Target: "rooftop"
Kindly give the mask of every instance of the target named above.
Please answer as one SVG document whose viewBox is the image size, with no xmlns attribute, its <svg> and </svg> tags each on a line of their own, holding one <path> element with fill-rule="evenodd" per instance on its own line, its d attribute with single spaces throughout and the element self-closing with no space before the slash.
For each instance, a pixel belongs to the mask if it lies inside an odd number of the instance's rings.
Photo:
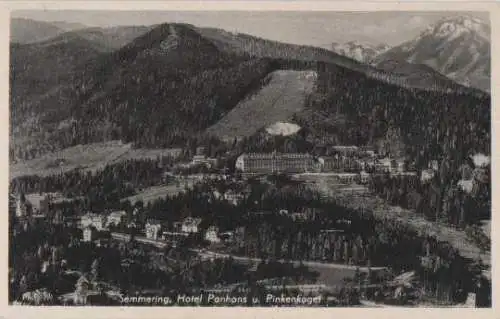
<svg viewBox="0 0 500 319">
<path fill-rule="evenodd" d="M 148 219 L 146 222 L 146 224 L 153 225 L 159 225 L 162 223 L 158 220 L 154 219 Z"/>
<path fill-rule="evenodd" d="M 105 218 L 105 216 L 104 216 L 96 213 L 90 212 L 85 214 L 81 217 L 84 218 Z"/>
<path fill-rule="evenodd" d="M 307 153 L 245 153 L 241 155 L 242 157 L 251 159 L 272 158 L 280 157 L 283 158 L 310 158 L 314 157 L 311 154 Z"/>
<path fill-rule="evenodd" d="M 347 146 L 340 145 L 336 146 L 332 146 L 333 149 L 344 150 L 356 150 L 359 148 L 356 146 Z"/>
<path fill-rule="evenodd" d="M 110 216 L 114 217 L 118 217 L 126 215 L 126 212 L 124 211 L 114 211 L 110 213 Z"/>
<path fill-rule="evenodd" d="M 184 219 L 183 224 L 190 224 L 199 225 L 197 224 L 201 223 L 202 219 L 200 218 L 196 218 L 188 217 Z"/>
</svg>

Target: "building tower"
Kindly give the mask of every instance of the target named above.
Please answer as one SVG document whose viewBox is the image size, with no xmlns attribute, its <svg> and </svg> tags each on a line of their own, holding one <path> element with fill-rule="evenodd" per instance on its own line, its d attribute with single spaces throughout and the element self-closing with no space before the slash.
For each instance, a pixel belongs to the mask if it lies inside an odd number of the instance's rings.
<svg viewBox="0 0 500 319">
<path fill-rule="evenodd" d="M 25 217 L 27 212 L 27 210 L 25 202 L 23 201 L 22 196 L 18 196 L 16 200 L 16 217 Z"/>
</svg>

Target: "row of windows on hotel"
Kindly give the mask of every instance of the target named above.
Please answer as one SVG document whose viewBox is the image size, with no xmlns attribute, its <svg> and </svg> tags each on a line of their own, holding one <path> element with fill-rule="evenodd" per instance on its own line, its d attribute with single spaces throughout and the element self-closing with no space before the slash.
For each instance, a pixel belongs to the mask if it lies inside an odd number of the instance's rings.
<svg viewBox="0 0 500 319">
<path fill-rule="evenodd" d="M 246 173 L 294 173 L 313 172 L 318 171 L 322 172 L 345 171 L 362 170 L 370 167 L 377 172 L 402 172 L 405 170 L 403 161 L 397 161 L 387 158 L 378 160 L 376 159 L 365 161 L 350 157 L 342 156 L 316 158 L 309 154 L 305 153 L 301 154 L 293 153 L 251 153 L 249 154 L 243 154 L 237 158 L 235 168 L 240 171 Z"/>
</svg>

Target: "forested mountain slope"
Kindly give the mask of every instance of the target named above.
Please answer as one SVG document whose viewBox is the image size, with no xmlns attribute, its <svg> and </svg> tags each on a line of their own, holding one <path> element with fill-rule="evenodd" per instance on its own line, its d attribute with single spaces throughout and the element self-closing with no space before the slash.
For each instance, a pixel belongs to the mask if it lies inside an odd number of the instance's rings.
<svg viewBox="0 0 500 319">
<path fill-rule="evenodd" d="M 304 108 L 290 117 L 290 122 L 302 127 L 301 136 L 289 137 L 288 149 L 297 149 L 298 144 L 306 148 L 301 151 L 309 151 L 313 145 L 337 144 L 350 145 L 373 145 L 382 153 L 397 157 L 401 156 L 414 160 L 419 168 L 425 167 L 430 160 L 451 160 L 451 169 L 456 168 L 472 154 L 479 153 L 490 154 L 491 133 L 490 128 L 490 97 L 486 94 L 480 96 L 457 93 L 446 94 L 423 90 L 402 88 L 372 79 L 363 74 L 330 64 L 319 63 L 315 64 L 299 62 L 282 62 L 281 68 L 290 67 L 296 69 L 315 69 L 318 75 L 314 91 L 306 98 Z M 260 133 L 243 140 L 241 148 L 259 151 L 258 144 L 265 151 L 276 142 L 267 135 Z M 252 123 L 249 118 L 247 126 Z"/>
<path fill-rule="evenodd" d="M 212 42 L 222 51 L 246 55 L 252 57 L 263 57 L 277 59 L 305 61 L 312 61 L 330 63 L 344 67 L 351 70 L 363 73 L 370 77 L 392 84 L 405 87 L 446 92 L 451 91 L 457 91 L 477 93 L 473 90 L 464 87 L 434 71 L 426 73 L 424 77 L 420 77 L 414 74 L 389 72 L 381 68 L 377 68 L 371 65 L 362 63 L 343 55 L 325 49 L 309 46 L 291 44 L 268 40 L 245 34 L 228 32 L 223 30 L 211 28 L 201 28 L 190 26 L 204 37 Z"/>
<path fill-rule="evenodd" d="M 480 96 L 456 93 L 451 94 L 402 88 L 392 85 L 386 85 L 360 74 L 349 72 L 327 64 L 319 73 L 317 91 L 310 97 L 310 104 L 296 119 L 299 125 L 312 129 L 316 137 L 333 136 L 337 143 L 362 145 L 376 143 L 382 140 L 391 145 L 403 145 L 405 154 L 425 166 L 427 160 L 441 158 L 445 156 L 453 156 L 457 161 L 461 161 L 473 151 L 490 154 L 490 95 Z"/>
<path fill-rule="evenodd" d="M 118 27 L 101 28 L 97 27 L 93 27 L 76 30 L 63 34 L 66 35 L 74 35 L 95 43 L 101 47 L 101 50 L 110 52 L 119 49 L 128 44 L 138 37 L 146 33 L 154 28 L 154 26 L 116 26 Z"/>
<path fill-rule="evenodd" d="M 66 68 L 62 63 L 55 63 L 50 74 L 54 78 L 36 95 L 30 91 L 31 96 L 25 97 L 22 90 L 32 84 L 37 75 L 46 76 L 43 66 L 37 63 L 42 70 L 32 75 L 24 70 L 30 69 L 30 61 L 39 61 L 39 58 L 20 60 L 20 55 L 14 50 L 11 72 L 12 89 L 11 94 L 11 110 L 15 141 L 28 142 L 32 147 L 19 147 L 10 151 L 13 157 L 37 156 L 38 141 L 42 140 L 57 149 L 77 144 L 120 138 L 126 141 L 132 141 L 141 146 L 162 146 L 174 144 L 183 144 L 189 135 L 202 130 L 214 123 L 224 114 L 237 104 L 253 86 L 258 85 L 271 69 L 269 60 L 243 58 L 220 51 L 209 41 L 185 26 L 164 24 L 137 38 L 122 48 L 111 53 L 98 54 L 90 41 L 78 41 L 93 54 L 77 55 L 72 57 L 86 56 L 80 61 L 68 60 L 70 67 Z"/>
<path fill-rule="evenodd" d="M 443 153 L 443 148 L 455 147 L 466 151 L 471 148 L 485 150 L 489 148 L 489 95 L 461 89 L 457 93 L 405 88 L 387 83 L 384 79 L 377 79 L 368 67 L 327 50 L 283 44 L 238 34 L 232 43 L 231 36 L 216 30 L 209 35 L 189 25 L 175 24 L 163 24 L 140 36 L 121 48 L 110 53 L 104 52 L 100 45 L 75 35 L 28 46 L 11 45 L 11 116 L 13 132 L 11 158 L 32 158 L 44 152 L 79 144 L 119 139 L 144 147 L 160 147 L 183 146 L 189 139 L 201 135 L 209 127 L 219 122 L 241 101 L 260 92 L 268 75 L 276 70 L 314 71 L 319 77 L 312 91 L 304 96 L 303 106 L 297 105 L 298 113 L 284 116 L 292 117 L 315 136 L 341 143 L 377 143 L 380 139 L 397 140 L 411 149 L 409 154 L 422 153 Z M 266 118 L 265 104 L 254 116 Z M 46 63 L 32 63 L 40 60 L 37 55 L 46 56 Z M 30 89 L 35 82 L 37 89 Z"/>
</svg>

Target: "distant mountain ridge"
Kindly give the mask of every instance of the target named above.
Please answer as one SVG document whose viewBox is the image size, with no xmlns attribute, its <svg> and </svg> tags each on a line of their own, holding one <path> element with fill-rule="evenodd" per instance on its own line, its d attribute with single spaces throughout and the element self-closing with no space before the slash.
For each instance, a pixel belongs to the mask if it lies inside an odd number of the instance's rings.
<svg viewBox="0 0 500 319">
<path fill-rule="evenodd" d="M 456 90 L 465 90 L 455 83 L 438 75 L 434 76 L 428 74 L 423 78 L 416 79 L 416 76 L 405 73 L 390 73 L 382 68 L 375 68 L 368 64 L 358 61 L 347 53 L 347 56 L 324 49 L 310 46 L 298 45 L 277 42 L 239 33 L 232 33 L 220 29 L 195 27 L 191 25 L 186 25 L 210 41 L 222 51 L 257 58 L 290 59 L 309 61 L 319 61 L 337 64 L 368 75 L 377 79 L 400 86 L 443 91 Z M 78 36 L 102 48 L 98 50 L 110 52 L 120 48 L 137 37 L 142 35 L 156 27 L 157 26 L 122 26 L 110 28 L 98 28 L 92 27 L 65 32 L 60 35 L 68 36 Z M 364 54 L 371 56 L 385 48 L 383 45 L 363 50 Z M 361 45 L 355 42 L 349 44 L 354 53 L 361 50 Z M 69 26 L 78 27 L 78 24 Z"/>
<path fill-rule="evenodd" d="M 112 51 L 118 49 L 131 41 L 137 37 L 144 34 L 154 28 L 154 25 L 148 26 L 119 26 L 103 28 L 101 27 L 92 27 L 82 24 L 63 21 L 57 21 L 45 22 L 21 18 L 13 18 L 11 21 L 11 43 L 30 44 L 47 41 L 59 37 L 62 39 L 69 37 L 79 37 L 101 46 L 101 51 Z"/>
<path fill-rule="evenodd" d="M 372 45 L 355 41 L 351 41 L 344 43 L 332 43 L 332 51 L 346 56 L 361 62 L 366 63 L 371 63 L 374 58 L 384 52 L 390 48 L 390 46 L 386 44 Z"/>
<path fill-rule="evenodd" d="M 107 51 L 110 52 L 118 49 L 129 43 L 136 38 L 146 33 L 155 27 L 153 26 L 120 26 L 116 27 L 102 28 L 95 27 L 80 29 L 64 33 L 62 35 L 74 35 L 95 43 L 101 47 L 103 51 Z"/>
<path fill-rule="evenodd" d="M 11 42 L 23 44 L 36 42 L 45 40 L 56 36 L 60 34 L 65 32 L 65 30 L 53 24 L 45 22 L 28 19 L 20 18 L 13 18 L 10 22 L 10 40 Z"/>
<path fill-rule="evenodd" d="M 224 30 L 212 28 L 200 28 L 189 25 L 204 37 L 212 41 L 220 50 L 237 54 L 241 54 L 259 58 L 288 59 L 307 61 L 316 61 L 335 64 L 366 75 L 375 79 L 399 86 L 416 88 L 428 90 L 435 90 L 443 92 L 454 91 L 473 92 L 469 89 L 460 85 L 454 81 L 439 74 L 435 76 L 429 74 L 422 78 L 416 79 L 415 75 L 409 75 L 405 73 L 390 73 L 383 69 L 356 60 L 352 58 L 326 49 L 310 46 L 290 44 L 260 38 L 245 34 L 228 32 Z"/>
<path fill-rule="evenodd" d="M 429 27 L 413 40 L 408 41 L 381 54 L 375 60 L 375 64 L 380 65 L 388 61 L 405 61 L 418 64 L 425 64 L 440 73 L 464 85 L 474 87 L 486 91 L 490 91 L 491 65 L 490 37 L 491 33 L 490 25 L 478 18 L 465 16 L 446 18 Z"/>
<path fill-rule="evenodd" d="M 70 31 L 79 30 L 87 28 L 89 28 L 90 27 L 86 25 L 81 23 L 64 21 L 50 21 L 49 23 L 56 26 L 61 29 L 65 31 Z"/>
</svg>

